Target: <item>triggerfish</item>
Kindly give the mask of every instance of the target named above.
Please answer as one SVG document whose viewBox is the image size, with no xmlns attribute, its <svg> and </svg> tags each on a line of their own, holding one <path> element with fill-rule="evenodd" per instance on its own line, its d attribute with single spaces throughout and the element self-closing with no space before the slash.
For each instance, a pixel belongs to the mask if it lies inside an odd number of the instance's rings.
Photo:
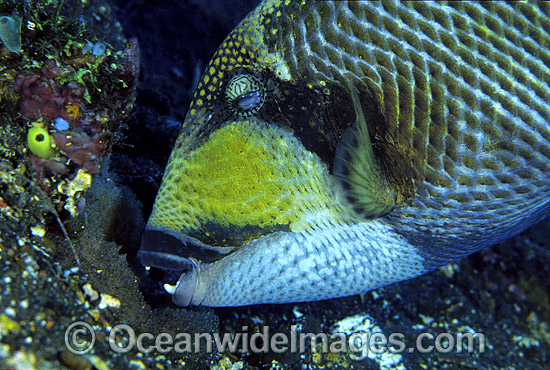
<svg viewBox="0 0 550 370">
<path fill-rule="evenodd" d="M 227 37 L 213 57 L 202 76 L 172 152 L 137 254 L 144 265 L 182 271 L 177 285 L 164 285 L 177 305 L 234 306 L 321 300 L 363 293 L 371 289 L 418 276 L 519 233 L 549 214 L 550 204 L 550 2 L 455 1 L 332 1 L 263 0 Z"/>
</svg>

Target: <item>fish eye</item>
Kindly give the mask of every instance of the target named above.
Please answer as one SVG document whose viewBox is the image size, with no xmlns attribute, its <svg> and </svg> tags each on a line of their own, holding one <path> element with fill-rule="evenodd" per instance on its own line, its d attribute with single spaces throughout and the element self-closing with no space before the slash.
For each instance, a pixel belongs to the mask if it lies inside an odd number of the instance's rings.
<svg viewBox="0 0 550 370">
<path fill-rule="evenodd" d="M 225 99 L 231 111 L 240 116 L 250 116 L 258 112 L 261 108 L 265 100 L 265 94 L 263 85 L 259 79 L 251 75 L 245 74 L 239 74 L 230 79 L 225 90 Z"/>
</svg>

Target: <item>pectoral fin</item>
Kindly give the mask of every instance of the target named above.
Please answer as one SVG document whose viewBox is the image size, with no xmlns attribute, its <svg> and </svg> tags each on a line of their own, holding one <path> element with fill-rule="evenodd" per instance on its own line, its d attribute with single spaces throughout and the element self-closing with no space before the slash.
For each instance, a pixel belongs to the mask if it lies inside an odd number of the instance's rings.
<svg viewBox="0 0 550 370">
<path fill-rule="evenodd" d="M 336 150 L 333 169 L 334 175 L 340 182 L 344 190 L 346 197 L 352 205 L 356 212 L 365 217 L 373 218 L 389 212 L 395 205 L 395 196 L 381 162 L 377 159 L 372 146 L 365 117 L 357 91 L 352 86 L 351 94 L 357 122 L 346 129 Z"/>
</svg>

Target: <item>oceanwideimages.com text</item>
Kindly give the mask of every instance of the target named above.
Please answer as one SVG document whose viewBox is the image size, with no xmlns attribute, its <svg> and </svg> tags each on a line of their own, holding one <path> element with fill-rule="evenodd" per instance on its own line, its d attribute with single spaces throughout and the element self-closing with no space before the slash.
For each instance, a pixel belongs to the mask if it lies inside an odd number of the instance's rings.
<svg viewBox="0 0 550 370">
<path fill-rule="evenodd" d="M 403 333 L 392 333 L 388 335 L 381 332 L 370 333 L 360 332 L 350 334 L 344 333 L 305 333 L 298 331 L 296 325 L 292 325 L 290 333 L 272 332 L 269 326 L 263 326 L 260 332 L 249 332 L 248 326 L 243 326 L 240 332 L 232 333 L 160 333 L 155 335 L 151 333 L 136 333 L 129 325 L 121 324 L 110 329 L 107 340 L 111 350 L 117 353 L 126 353 L 136 350 L 145 354 L 155 352 L 163 354 L 171 352 L 180 353 L 218 352 L 223 353 L 251 352 L 256 353 L 283 353 L 289 351 L 293 353 L 317 352 L 326 353 L 347 353 L 352 360 L 361 360 L 372 354 L 413 352 L 426 353 L 436 351 L 442 353 L 456 352 L 461 353 L 485 352 L 485 336 L 480 333 L 440 333 L 436 335 L 427 332 L 418 334 L 412 344 L 408 344 Z M 85 322 L 75 322 L 65 331 L 65 345 L 74 354 L 85 354 L 92 350 L 96 340 L 93 328 Z"/>
</svg>

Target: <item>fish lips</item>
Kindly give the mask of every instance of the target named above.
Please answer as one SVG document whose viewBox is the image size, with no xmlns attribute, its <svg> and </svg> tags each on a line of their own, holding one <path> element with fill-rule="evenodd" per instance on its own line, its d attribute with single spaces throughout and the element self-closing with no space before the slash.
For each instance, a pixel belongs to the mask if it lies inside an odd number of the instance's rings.
<svg viewBox="0 0 550 370">
<path fill-rule="evenodd" d="M 213 262 L 232 252 L 237 247 L 220 247 L 208 245 L 193 237 L 166 227 L 152 226 L 147 226 L 142 235 L 141 245 L 137 255 L 140 262 L 145 266 L 154 267 L 166 270 L 186 270 L 194 265 L 189 259 L 191 258 L 205 262 Z"/>
<path fill-rule="evenodd" d="M 208 245 L 193 237 L 166 227 L 152 226 L 146 226 L 142 236 L 141 245 L 137 255 L 138 259 L 142 265 L 167 270 L 182 272 L 174 289 L 171 293 L 173 302 L 179 306 L 200 305 L 206 293 L 206 289 L 201 289 L 200 285 L 201 281 L 200 277 L 201 267 L 220 259 L 233 251 L 238 247 L 219 247 Z"/>
</svg>

